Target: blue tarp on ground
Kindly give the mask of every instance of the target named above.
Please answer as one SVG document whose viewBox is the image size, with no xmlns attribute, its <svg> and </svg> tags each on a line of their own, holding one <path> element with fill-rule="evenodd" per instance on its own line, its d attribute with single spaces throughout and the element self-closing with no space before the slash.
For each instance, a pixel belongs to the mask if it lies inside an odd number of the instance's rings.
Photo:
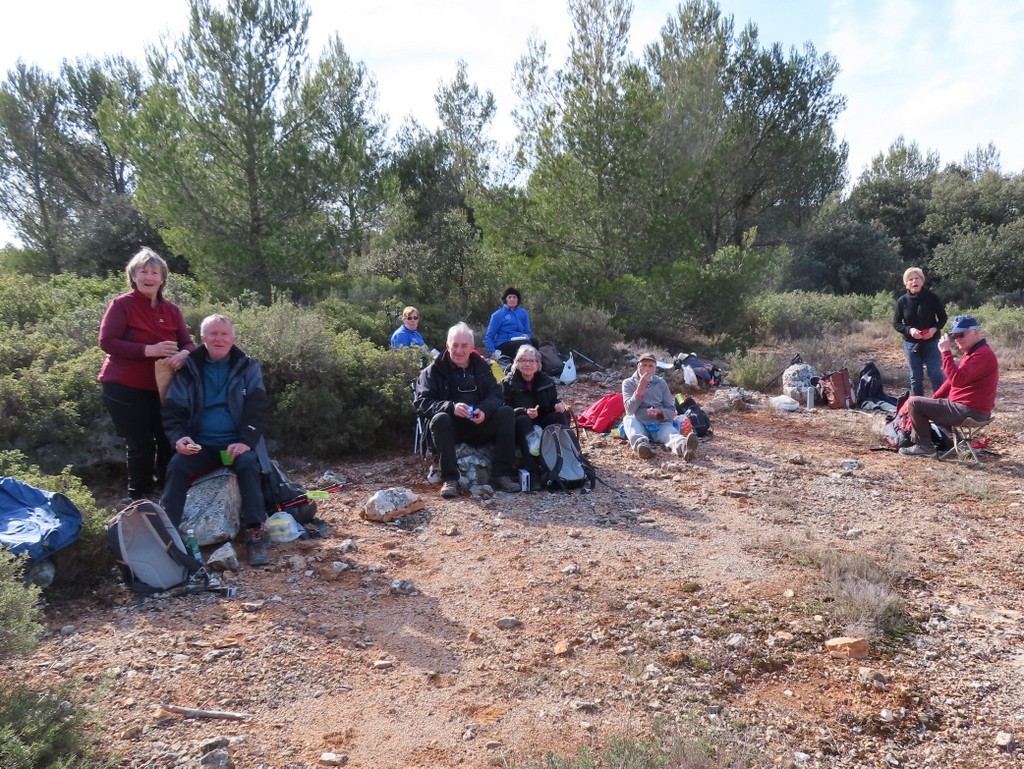
<svg viewBox="0 0 1024 769">
<path fill-rule="evenodd" d="M 26 553 L 31 561 L 44 559 L 74 542 L 78 538 L 82 525 L 82 515 L 72 501 L 61 493 L 45 491 L 36 488 L 11 477 L 0 477 L 0 545 L 15 554 Z"/>
</svg>

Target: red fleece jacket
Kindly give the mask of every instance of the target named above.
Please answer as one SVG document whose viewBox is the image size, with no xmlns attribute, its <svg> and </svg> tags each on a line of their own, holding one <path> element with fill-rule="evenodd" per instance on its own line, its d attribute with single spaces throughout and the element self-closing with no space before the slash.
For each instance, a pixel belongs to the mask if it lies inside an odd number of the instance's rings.
<svg viewBox="0 0 1024 769">
<path fill-rule="evenodd" d="M 134 290 L 114 298 L 108 307 L 101 322 L 99 334 L 99 345 L 107 354 L 97 378 L 101 382 L 112 382 L 131 387 L 153 391 L 157 390 L 154 366 L 156 359 L 145 357 L 145 346 L 164 341 L 176 341 L 181 349 L 195 350 L 189 331 L 179 308 L 172 302 L 160 299 L 154 308 L 140 291 Z"/>
<path fill-rule="evenodd" d="M 991 414 L 994 407 L 999 376 L 998 363 L 996 356 L 986 340 L 982 339 L 963 356 L 958 364 L 950 351 L 944 351 L 941 356 L 942 368 L 947 380 L 935 391 L 933 397 L 937 399 L 945 398 L 985 414 Z"/>
</svg>

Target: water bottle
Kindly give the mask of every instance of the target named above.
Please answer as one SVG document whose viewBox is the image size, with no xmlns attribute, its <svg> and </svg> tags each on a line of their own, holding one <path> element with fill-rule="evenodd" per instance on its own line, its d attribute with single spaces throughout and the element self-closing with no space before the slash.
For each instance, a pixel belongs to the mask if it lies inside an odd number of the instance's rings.
<svg viewBox="0 0 1024 769">
<path fill-rule="evenodd" d="M 186 548 L 191 555 L 195 558 L 197 562 L 202 563 L 202 558 L 199 545 L 192 528 L 187 530 Z"/>
</svg>

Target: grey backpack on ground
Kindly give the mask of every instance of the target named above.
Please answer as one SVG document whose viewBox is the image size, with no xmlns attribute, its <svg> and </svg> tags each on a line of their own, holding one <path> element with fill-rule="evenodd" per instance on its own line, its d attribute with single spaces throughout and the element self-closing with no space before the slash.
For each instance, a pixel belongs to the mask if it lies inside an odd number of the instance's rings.
<svg viewBox="0 0 1024 769">
<path fill-rule="evenodd" d="M 160 505 L 148 500 L 138 500 L 111 518 L 107 524 L 107 543 L 127 586 L 137 593 L 156 593 L 185 583 L 203 566 L 187 552 L 179 533 Z"/>
<path fill-rule="evenodd" d="M 594 489 L 597 480 L 594 468 L 582 454 L 570 428 L 560 424 L 554 424 L 544 428 L 540 443 L 539 463 L 541 467 L 540 485 L 550 491 L 581 488 L 583 493 L 588 493 Z"/>
</svg>

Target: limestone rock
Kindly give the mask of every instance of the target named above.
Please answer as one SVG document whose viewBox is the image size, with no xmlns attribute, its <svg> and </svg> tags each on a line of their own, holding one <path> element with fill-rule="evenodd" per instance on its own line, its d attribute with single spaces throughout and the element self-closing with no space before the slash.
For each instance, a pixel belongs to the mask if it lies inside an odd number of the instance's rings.
<svg viewBox="0 0 1024 769">
<path fill-rule="evenodd" d="M 240 527 L 241 500 L 237 476 L 227 468 L 221 468 L 200 478 L 189 490 L 185 501 L 183 520 L 179 528 L 183 536 L 188 529 L 193 529 L 196 537 L 201 546 L 227 542 L 237 537 Z"/>
<path fill-rule="evenodd" d="M 831 652 L 837 655 L 860 659 L 868 656 L 869 646 L 868 642 L 865 638 L 845 637 L 837 637 L 827 640 L 825 643 L 826 648 Z"/>
<path fill-rule="evenodd" d="M 232 543 L 226 543 L 209 555 L 207 562 L 208 567 L 218 571 L 238 571 L 240 567 L 237 553 Z"/>
<path fill-rule="evenodd" d="M 378 491 L 366 502 L 360 514 L 363 519 L 380 522 L 389 522 L 399 517 L 413 513 L 423 509 L 424 503 L 422 499 L 409 489 L 400 487 L 393 487 Z"/>
<path fill-rule="evenodd" d="M 812 378 L 820 377 L 819 373 L 812 365 L 801 363 L 797 363 L 786 368 L 782 376 L 782 394 L 802 403 L 806 401 L 806 390 L 811 384 Z"/>
<path fill-rule="evenodd" d="M 701 405 L 705 411 L 709 414 L 733 411 L 748 411 L 751 404 L 756 402 L 756 398 L 746 392 L 743 388 L 735 387 L 719 387 L 709 401 Z"/>
</svg>

